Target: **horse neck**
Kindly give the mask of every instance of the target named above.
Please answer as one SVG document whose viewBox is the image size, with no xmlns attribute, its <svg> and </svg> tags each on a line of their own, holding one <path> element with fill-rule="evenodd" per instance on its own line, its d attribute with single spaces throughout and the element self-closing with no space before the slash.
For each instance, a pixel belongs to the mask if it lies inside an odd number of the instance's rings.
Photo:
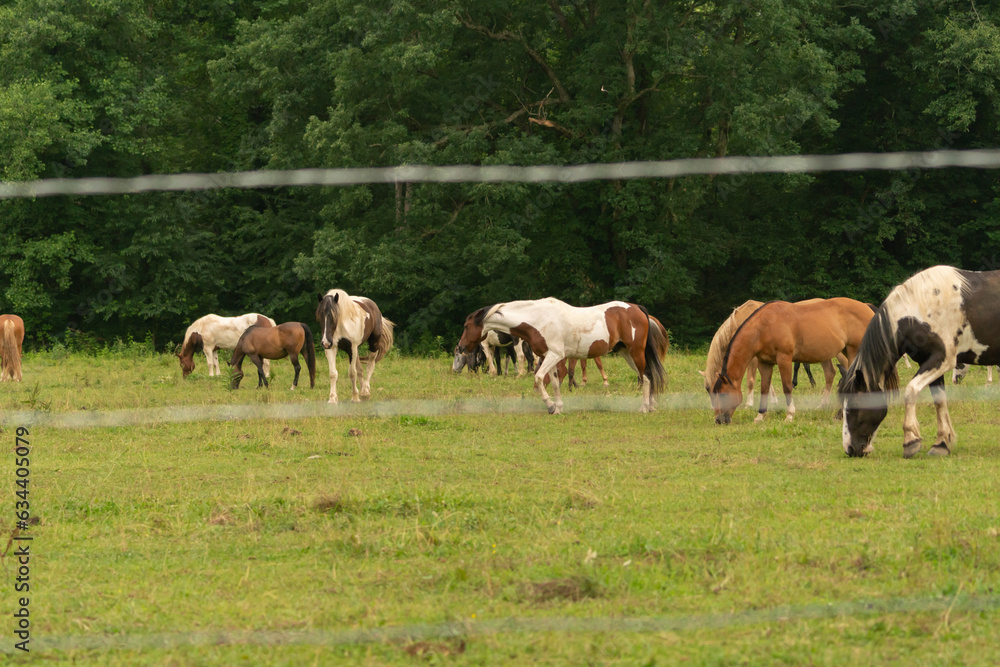
<svg viewBox="0 0 1000 667">
<path fill-rule="evenodd" d="M 714 381 L 713 373 L 717 374 L 721 372 L 723 365 L 727 348 L 729 347 L 734 334 L 741 324 L 764 303 L 755 301 L 747 301 L 733 311 L 716 333 L 711 343 L 706 363 L 705 376 Z"/>
<path fill-rule="evenodd" d="M 722 370 L 738 386 L 746 372 L 747 367 L 756 354 L 759 335 L 759 323 L 754 322 L 742 327 L 731 339 Z"/>
</svg>

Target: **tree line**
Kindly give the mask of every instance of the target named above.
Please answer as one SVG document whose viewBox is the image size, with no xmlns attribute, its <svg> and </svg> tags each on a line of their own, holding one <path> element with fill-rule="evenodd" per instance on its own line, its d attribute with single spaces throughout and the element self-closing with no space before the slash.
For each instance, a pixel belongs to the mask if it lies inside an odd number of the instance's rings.
<svg viewBox="0 0 1000 667">
<path fill-rule="evenodd" d="M 1000 143 L 1000 8 L 961 0 L 869 0 L 839 6 L 818 0 L 618 1 L 585 0 L 432 2 L 317 0 L 13 0 L 0 7 L 0 178 L 5 180 L 310 167 L 360 167 L 405 164 L 569 164 L 700 157 L 995 147 Z M 495 301 L 552 296 L 583 306 L 619 298 L 648 306 L 681 345 L 699 345 L 734 306 L 744 301 L 843 295 L 878 303 L 891 286 L 924 267 L 945 262 L 970 269 L 997 268 L 1000 258 L 996 170 L 914 170 L 907 172 L 771 174 L 559 184 L 400 184 L 0 200 L 0 311 L 20 314 L 35 345 L 62 339 L 70 329 L 103 339 L 151 334 L 160 347 L 179 341 L 187 324 L 202 314 L 259 311 L 281 320 L 311 321 L 317 293 L 335 286 L 371 297 L 399 325 L 402 347 L 424 347 L 438 335 L 452 345 L 466 313 Z"/>
</svg>

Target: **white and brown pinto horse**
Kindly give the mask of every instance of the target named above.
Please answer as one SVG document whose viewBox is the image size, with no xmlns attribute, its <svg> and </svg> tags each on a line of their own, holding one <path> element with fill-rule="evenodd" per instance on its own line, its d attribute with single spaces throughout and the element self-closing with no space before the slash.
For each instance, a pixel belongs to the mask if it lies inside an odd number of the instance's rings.
<svg viewBox="0 0 1000 667">
<path fill-rule="evenodd" d="M 880 307 L 867 330 L 857 355 L 841 380 L 840 395 L 843 402 L 843 448 L 849 456 L 863 456 L 872 451 L 872 439 L 888 412 L 888 396 L 898 391 L 899 379 L 895 364 L 905 352 L 920 366 L 904 390 L 903 455 L 908 459 L 921 449 L 922 441 L 916 413 L 916 400 L 922 390 L 929 386 L 937 414 L 937 434 L 929 455 L 948 455 L 957 440 L 949 415 L 944 386 L 945 374 L 958 364 L 993 365 L 1000 363 L 1000 271 L 978 272 L 961 270 L 948 266 L 937 266 L 919 272 L 892 290 Z"/>
<path fill-rule="evenodd" d="M 552 415 L 560 413 L 563 406 L 560 388 L 560 362 L 566 359 L 592 358 L 615 352 L 621 352 L 628 363 L 638 374 L 643 393 L 641 408 L 645 413 L 651 409 L 651 396 L 661 392 L 666 382 L 665 372 L 656 352 L 660 345 L 661 329 L 651 324 L 647 311 L 638 305 L 617 301 L 586 308 L 573 307 L 555 298 L 513 301 L 479 309 L 467 317 L 460 346 L 471 352 L 490 331 L 509 331 L 513 336 L 527 341 L 536 357 L 544 357 L 535 373 L 535 384 Z M 544 387 L 547 376 L 552 380 L 555 398 L 551 398 Z"/>
<path fill-rule="evenodd" d="M 16 382 L 22 382 L 21 360 L 23 339 L 25 333 L 23 320 L 19 316 L 11 314 L 0 315 L 0 381 L 12 380 Z"/>
<path fill-rule="evenodd" d="M 341 289 L 331 289 L 325 294 L 320 294 L 316 317 L 322 329 L 322 343 L 328 362 L 331 386 L 328 403 L 338 403 L 336 386 L 338 375 L 336 368 L 336 354 L 338 349 L 347 352 L 349 364 L 349 375 L 352 385 L 352 402 L 360 402 L 362 396 L 369 397 L 371 392 L 370 383 L 376 363 L 384 358 L 392 346 L 394 323 L 383 317 L 376 303 L 367 297 L 349 295 Z M 364 357 L 359 357 L 358 347 L 367 342 L 370 353 Z M 366 363 L 366 372 L 359 391 L 358 378 L 361 374 L 361 362 Z"/>
<path fill-rule="evenodd" d="M 234 349 L 242 334 L 252 325 L 267 327 L 277 325 L 273 319 L 257 313 L 249 313 L 236 317 L 223 317 L 213 314 L 206 315 L 196 320 L 188 327 L 180 352 L 176 354 L 180 361 L 183 377 L 187 377 L 195 368 L 194 353 L 204 349 L 210 376 L 221 375 L 218 358 L 218 349 Z M 264 360 L 264 373 L 269 376 L 269 361 Z"/>
</svg>

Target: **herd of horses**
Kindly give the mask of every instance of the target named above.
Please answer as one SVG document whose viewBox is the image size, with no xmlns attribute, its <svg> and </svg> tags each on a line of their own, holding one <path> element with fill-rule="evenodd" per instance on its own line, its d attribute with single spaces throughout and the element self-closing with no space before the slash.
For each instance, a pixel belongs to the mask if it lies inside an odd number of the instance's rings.
<svg viewBox="0 0 1000 667">
<path fill-rule="evenodd" d="M 829 404 L 836 372 L 832 360 L 836 360 L 841 373 L 838 394 L 844 450 L 852 458 L 871 453 L 873 437 L 886 416 L 891 397 L 900 391 L 897 362 L 909 356 L 919 367 L 904 389 L 903 455 L 909 459 L 923 447 L 916 413 L 916 399 L 929 386 L 936 409 L 937 432 L 928 454 L 948 455 L 957 441 L 944 392 L 944 376 L 951 370 L 956 383 L 971 365 L 1000 365 L 1000 271 L 974 272 L 939 265 L 917 273 L 893 289 L 879 307 L 846 298 L 814 299 L 793 303 L 748 301 L 735 309 L 714 335 L 702 374 L 717 424 L 728 424 L 743 400 L 742 386 L 746 377 L 746 407 L 752 406 L 756 374 L 760 373 L 760 403 L 755 421 L 762 421 L 767 413 L 774 369 L 777 365 L 789 421 L 797 414 L 792 396 L 798 364 L 820 364 L 826 380 L 821 405 Z M 452 370 L 475 369 L 486 363 L 495 374 L 494 351 L 503 349 L 516 365 L 519 376 L 534 371 L 534 385 L 551 415 L 562 412 L 561 383 L 567 377 L 572 388 L 575 362 L 581 360 L 586 383 L 586 360 L 593 358 L 608 385 L 600 358 L 613 352 L 622 356 L 635 373 L 642 395 L 640 411 L 651 412 L 666 385 L 665 357 L 669 343 L 666 328 L 641 305 L 619 301 L 588 307 L 576 307 L 554 298 L 496 303 L 468 314 L 456 351 Z M 232 389 L 240 385 L 243 360 L 249 358 L 258 370 L 258 387 L 268 386 L 269 360 L 289 358 L 295 371 L 292 389 L 297 387 L 303 357 L 309 373 L 311 387 L 315 387 L 316 359 L 312 328 L 303 322 L 278 323 L 262 314 L 252 313 L 236 317 L 203 316 L 189 326 L 177 355 L 185 378 L 195 369 L 194 353 L 204 351 L 210 376 L 219 375 L 218 349 L 232 349 Z M 394 325 L 371 299 L 332 289 L 319 296 L 315 315 L 329 367 L 330 403 L 338 403 L 336 355 L 339 349 L 347 354 L 353 403 L 371 395 L 372 372 L 392 347 Z M 17 315 L 0 315 L 0 380 L 20 381 L 24 323 Z M 359 348 L 367 343 L 368 353 L 360 356 Z"/>
</svg>

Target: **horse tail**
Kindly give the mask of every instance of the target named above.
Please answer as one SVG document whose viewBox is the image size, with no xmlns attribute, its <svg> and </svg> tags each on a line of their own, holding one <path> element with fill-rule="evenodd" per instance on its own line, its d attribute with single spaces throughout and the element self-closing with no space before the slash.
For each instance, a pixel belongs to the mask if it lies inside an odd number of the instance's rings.
<svg viewBox="0 0 1000 667">
<path fill-rule="evenodd" d="M 661 362 L 664 360 L 669 350 L 669 336 L 666 329 L 658 319 L 652 316 L 648 316 L 652 323 L 656 325 L 662 335 L 662 343 L 658 343 L 657 352 L 657 356 Z"/>
<path fill-rule="evenodd" d="M 896 363 L 902 355 L 896 340 L 896 327 L 884 303 L 875 313 L 864 334 L 856 356 L 847 371 L 843 373 L 838 389 L 840 395 L 862 391 L 883 391 L 895 396 L 899 388 L 899 379 Z"/>
<path fill-rule="evenodd" d="M 375 351 L 374 361 L 377 362 L 384 358 L 390 350 L 394 342 L 394 323 L 388 319 L 383 317 L 382 320 L 382 331 Z"/>
<path fill-rule="evenodd" d="M 13 321 L 7 320 L 4 325 L 2 348 L 2 356 L 5 373 L 18 382 L 21 377 L 21 361 L 16 338 L 16 326 Z"/>
<path fill-rule="evenodd" d="M 315 385 L 316 369 L 316 355 L 313 334 L 310 327 L 304 323 L 300 323 L 304 331 L 304 342 L 302 352 L 305 358 L 310 377 L 310 386 L 312 389 Z"/>
<path fill-rule="evenodd" d="M 666 372 L 659 354 L 659 350 L 665 351 L 669 344 L 666 338 L 665 331 L 647 314 L 648 331 L 644 354 L 645 358 L 645 374 L 650 382 L 650 390 L 652 395 L 660 394 L 666 387 Z"/>
</svg>

